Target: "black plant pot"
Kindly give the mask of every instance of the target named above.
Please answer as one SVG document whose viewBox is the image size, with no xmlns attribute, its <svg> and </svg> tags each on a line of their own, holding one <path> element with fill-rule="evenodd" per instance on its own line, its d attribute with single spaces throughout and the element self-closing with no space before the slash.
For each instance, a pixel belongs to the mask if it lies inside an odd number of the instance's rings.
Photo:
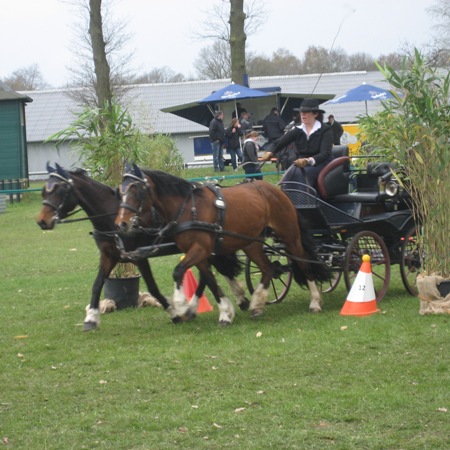
<svg viewBox="0 0 450 450">
<path fill-rule="evenodd" d="M 134 276 L 136 277 L 122 278 L 107 278 L 104 285 L 104 297 L 115 301 L 117 309 L 123 309 L 129 307 L 137 307 L 139 295 L 139 288 L 140 276 Z"/>
<path fill-rule="evenodd" d="M 444 280 L 437 286 L 441 296 L 445 298 L 449 293 L 450 295 L 450 280 Z"/>
</svg>

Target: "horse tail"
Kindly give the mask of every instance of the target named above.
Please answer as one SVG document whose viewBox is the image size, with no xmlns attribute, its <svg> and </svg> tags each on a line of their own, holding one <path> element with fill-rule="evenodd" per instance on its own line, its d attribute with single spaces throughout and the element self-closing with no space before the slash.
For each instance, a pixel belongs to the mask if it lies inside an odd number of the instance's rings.
<svg viewBox="0 0 450 450">
<path fill-rule="evenodd" d="M 242 272 L 243 266 L 242 262 L 240 261 L 235 253 L 227 255 L 213 255 L 210 260 L 211 264 L 215 267 L 220 274 L 230 279 L 234 279 Z"/>
<path fill-rule="evenodd" d="M 308 275 L 312 277 L 316 282 L 325 282 L 330 280 L 332 275 L 330 270 L 318 257 L 315 248 L 314 240 L 312 238 L 306 231 L 308 229 L 306 221 L 301 217 L 298 211 L 297 212 L 298 219 L 301 232 L 301 241 L 305 253 L 305 257 L 312 262 L 309 264 L 310 270 L 309 274 L 305 273 L 304 269 L 300 268 L 302 264 L 292 264 L 292 270 L 294 279 L 298 284 L 303 285 L 307 284 Z"/>
</svg>

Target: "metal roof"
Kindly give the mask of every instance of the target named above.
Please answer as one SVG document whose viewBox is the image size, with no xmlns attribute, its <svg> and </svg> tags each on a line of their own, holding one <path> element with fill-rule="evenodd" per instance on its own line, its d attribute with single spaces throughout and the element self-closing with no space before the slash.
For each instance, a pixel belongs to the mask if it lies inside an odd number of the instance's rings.
<svg viewBox="0 0 450 450">
<path fill-rule="evenodd" d="M 170 113 L 163 113 L 161 109 L 185 103 L 194 102 L 207 96 L 216 90 L 230 83 L 229 78 L 221 80 L 206 80 L 176 83 L 146 84 L 129 86 L 126 95 L 127 106 L 134 120 L 146 132 L 172 133 L 170 134 L 205 132 L 206 127 Z M 390 88 L 379 72 L 368 72 L 362 71 L 341 73 L 262 77 L 250 78 L 249 83 L 251 88 L 280 87 L 282 93 L 308 93 L 316 95 L 325 95 L 340 96 L 350 89 L 365 83 L 385 88 Z M 27 142 L 42 142 L 55 133 L 71 125 L 74 119 L 74 112 L 82 110 L 67 94 L 65 90 L 22 92 L 25 96 L 32 95 L 34 101 L 27 105 Z M 326 108 L 328 114 L 334 114 L 339 122 L 347 123 L 355 121 L 357 116 L 365 113 L 365 102 L 330 105 Z M 379 102 L 372 102 L 369 106 L 369 114 L 374 112 L 380 107 Z"/>
<path fill-rule="evenodd" d="M 29 97 L 26 95 L 16 92 L 0 80 L 0 101 L 15 100 L 20 100 L 26 102 L 32 102 L 33 100 Z"/>
</svg>

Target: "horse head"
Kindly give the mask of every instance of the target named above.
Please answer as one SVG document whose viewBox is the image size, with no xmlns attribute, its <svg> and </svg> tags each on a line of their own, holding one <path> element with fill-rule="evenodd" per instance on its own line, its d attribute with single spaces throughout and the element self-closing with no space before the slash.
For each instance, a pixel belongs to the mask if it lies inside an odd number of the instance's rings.
<svg viewBox="0 0 450 450">
<path fill-rule="evenodd" d="M 121 232 L 125 233 L 137 228 L 141 225 L 142 216 L 151 213 L 152 209 L 152 202 L 151 189 L 146 177 L 138 166 L 134 163 L 131 167 L 127 162 L 122 182 L 119 191 L 121 201 L 117 217 L 115 221 L 116 225 Z"/>
<path fill-rule="evenodd" d="M 59 220 L 67 216 L 77 206 L 78 202 L 73 190 L 72 181 L 68 172 L 56 163 L 54 168 L 47 163 L 47 171 L 49 175 L 48 179 L 42 191 L 43 203 L 42 209 L 37 219 L 38 225 L 44 230 L 51 230 Z"/>
</svg>

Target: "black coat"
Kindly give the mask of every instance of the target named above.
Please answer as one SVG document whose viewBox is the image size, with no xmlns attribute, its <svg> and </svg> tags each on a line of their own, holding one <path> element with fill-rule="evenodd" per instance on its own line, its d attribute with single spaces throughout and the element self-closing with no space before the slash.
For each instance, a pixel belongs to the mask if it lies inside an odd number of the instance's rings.
<svg viewBox="0 0 450 450">
<path fill-rule="evenodd" d="M 224 126 L 223 121 L 216 118 L 213 118 L 210 123 L 209 128 L 209 133 L 210 141 L 212 142 L 219 141 L 223 143 L 225 139 L 225 130 Z"/>
<path fill-rule="evenodd" d="M 270 114 L 264 118 L 263 123 L 263 131 L 264 135 L 268 138 L 269 142 L 271 142 L 277 139 L 283 135 L 284 129 L 286 125 L 284 121 L 279 115 L 275 114 Z"/>
<path fill-rule="evenodd" d="M 227 148 L 231 149 L 235 149 L 240 148 L 240 137 L 244 135 L 240 127 L 231 127 L 226 130 L 225 134 L 227 138 Z"/>
<path fill-rule="evenodd" d="M 293 142 L 295 143 L 295 147 L 294 151 L 290 153 L 289 158 L 286 165 L 289 166 L 298 158 L 304 158 L 313 157 L 317 166 L 318 165 L 327 162 L 331 159 L 332 155 L 333 139 L 333 134 L 331 128 L 326 124 L 322 124 L 322 127 L 311 134 L 308 140 L 305 132 L 299 127 L 295 127 L 273 143 L 268 149 L 270 151 L 275 155 L 280 152 Z"/>
</svg>

